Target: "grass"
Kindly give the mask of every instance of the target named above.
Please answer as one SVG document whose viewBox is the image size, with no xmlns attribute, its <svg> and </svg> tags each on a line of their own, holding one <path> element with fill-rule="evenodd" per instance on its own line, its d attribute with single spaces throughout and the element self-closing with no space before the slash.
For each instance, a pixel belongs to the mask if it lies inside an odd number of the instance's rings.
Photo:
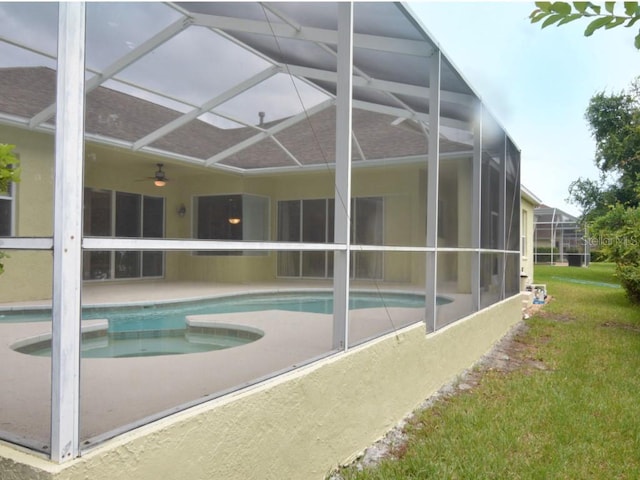
<svg viewBox="0 0 640 480">
<path fill-rule="evenodd" d="M 592 264 L 589 268 L 540 266 L 535 271 L 536 282 L 547 284 L 552 301 L 527 321 L 528 330 L 517 339 L 525 366 L 509 373 L 493 370 L 484 373 L 478 385 L 471 390 L 439 401 L 431 408 L 417 415 L 408 427 L 409 443 L 391 459 L 384 460 L 379 466 L 359 472 L 354 468 L 347 468 L 340 474 L 347 480 L 385 479 L 638 479 L 640 473 L 640 309 L 631 305 L 622 289 L 612 287 L 616 282 L 613 264 Z M 528 360 L 544 367 L 526 368 Z"/>
</svg>

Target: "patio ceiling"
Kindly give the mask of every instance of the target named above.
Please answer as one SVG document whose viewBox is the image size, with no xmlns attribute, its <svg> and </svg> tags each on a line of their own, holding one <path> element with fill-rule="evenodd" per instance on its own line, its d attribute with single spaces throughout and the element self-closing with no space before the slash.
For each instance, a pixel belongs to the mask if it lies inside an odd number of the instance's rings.
<svg viewBox="0 0 640 480">
<path fill-rule="evenodd" d="M 241 172 L 298 169 L 334 163 L 337 27 L 337 4 L 324 2 L 278 3 L 87 3 L 86 139 L 206 166 Z M 353 159 L 356 164 L 423 158 L 427 153 L 429 98 L 429 58 L 438 48 L 405 5 L 397 3 L 354 3 L 353 100 Z M 0 21 L 6 26 L 0 40 L 0 121 L 36 130 L 52 131 L 55 117 L 55 47 L 57 35 L 57 5 L 50 3 L 0 3 Z M 441 69 L 441 153 L 471 151 L 471 132 L 478 101 L 471 89 L 445 58 Z"/>
</svg>

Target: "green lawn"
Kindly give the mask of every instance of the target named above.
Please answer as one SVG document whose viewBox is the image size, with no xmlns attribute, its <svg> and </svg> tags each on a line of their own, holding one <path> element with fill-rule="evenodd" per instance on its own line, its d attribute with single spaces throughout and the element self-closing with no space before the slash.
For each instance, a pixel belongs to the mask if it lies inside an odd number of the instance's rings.
<svg viewBox="0 0 640 480">
<path fill-rule="evenodd" d="M 536 283 L 546 283 L 553 300 L 540 312 L 527 321 L 528 331 L 516 339 L 524 356 L 543 364 L 546 368 L 521 368 L 509 373 L 493 370 L 485 373 L 478 386 L 466 392 L 438 401 L 435 406 L 418 415 L 408 428 L 411 440 L 396 459 L 387 460 L 378 467 L 360 472 L 350 468 L 341 473 L 345 479 L 634 479 L 640 478 L 640 309 L 631 305 L 617 284 L 613 264 L 594 264 L 587 268 L 542 266 L 535 268 Z"/>
</svg>

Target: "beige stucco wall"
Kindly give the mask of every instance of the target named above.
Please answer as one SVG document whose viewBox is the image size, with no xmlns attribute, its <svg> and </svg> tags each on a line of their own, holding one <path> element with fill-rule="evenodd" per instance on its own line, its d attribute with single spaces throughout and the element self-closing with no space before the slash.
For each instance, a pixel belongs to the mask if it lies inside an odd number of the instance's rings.
<svg viewBox="0 0 640 480">
<path fill-rule="evenodd" d="M 112 190 L 164 197 L 166 206 L 165 229 L 167 238 L 191 238 L 195 197 L 199 195 L 226 194 L 245 192 L 270 198 L 270 240 L 277 239 L 277 201 L 282 200 L 318 198 L 333 198 L 335 189 L 334 171 L 327 169 L 301 174 L 271 175 L 246 177 L 198 167 L 172 164 L 170 160 L 163 160 L 165 170 L 171 181 L 160 190 L 148 179 L 156 169 L 157 157 L 94 144 L 87 144 L 85 154 L 85 185 L 92 188 Z M 354 169 L 352 176 L 352 196 L 384 196 L 384 240 L 386 245 L 424 246 L 426 214 L 426 174 L 424 164 L 411 164 L 394 168 L 374 167 Z M 1 139 L 16 144 L 22 163 L 22 181 L 17 188 L 16 233 L 20 236 L 52 236 L 53 182 L 53 137 L 49 134 L 29 132 L 9 127 L 0 127 Z M 209 256 L 194 255 L 190 252 L 170 252 L 165 255 L 165 278 L 170 281 L 182 280 L 243 283 L 272 281 L 276 276 L 277 255 L 273 252 L 234 256 L 213 255 Z M 7 271 L 0 279 L 0 303 L 5 302 L 47 299 L 51 297 L 52 260 L 50 253 L 14 252 L 6 263 Z M 423 285 L 425 266 L 424 255 L 400 252 L 384 254 L 383 281 Z M 464 197 L 451 204 L 459 205 L 448 216 L 456 219 L 461 235 L 467 236 L 470 225 L 469 193 L 470 175 L 462 171 L 456 191 Z M 469 291 L 467 255 L 459 258 L 445 255 L 440 263 L 441 276 L 458 278 L 460 291 Z M 457 161 L 449 160 L 447 166 L 454 173 L 458 172 Z M 179 216 L 177 212 L 182 204 L 187 208 L 187 215 Z"/>
<path fill-rule="evenodd" d="M 156 170 L 157 157 L 87 143 L 85 154 L 85 185 L 92 188 L 131 192 L 164 197 L 166 208 L 165 230 L 167 238 L 192 238 L 193 199 L 199 195 L 224 194 L 245 192 L 270 198 L 270 239 L 275 240 L 277 236 L 277 204 L 278 200 L 333 197 L 335 188 L 334 172 L 328 169 L 302 174 L 275 175 L 259 177 L 243 177 L 234 174 L 174 164 L 169 160 L 162 161 L 171 181 L 160 190 L 147 178 Z M 380 195 L 385 197 L 385 212 L 384 237 L 387 245 L 424 245 L 425 211 L 424 166 L 413 165 L 394 168 L 367 168 L 354 171 L 352 194 L 356 196 Z M 22 180 L 17 189 L 16 208 L 16 234 L 20 236 L 52 236 L 54 138 L 49 134 L 31 132 L 2 126 L 0 130 L 0 140 L 16 144 L 22 163 Z M 273 252 L 241 256 L 199 256 L 186 252 L 174 252 L 166 254 L 165 277 L 169 281 L 261 282 L 275 279 L 277 255 Z M 7 271 L 0 279 L 0 302 L 37 300 L 51 298 L 52 259 L 50 253 L 14 252 L 6 262 Z M 416 261 L 415 255 L 403 253 L 385 256 L 384 274 L 387 281 L 422 283 L 424 275 L 423 261 Z M 182 204 L 188 210 L 184 217 L 176 213 Z"/>
<path fill-rule="evenodd" d="M 535 205 L 531 203 L 528 199 L 523 196 L 521 198 L 521 223 L 522 221 L 522 212 L 526 212 L 526 225 L 520 225 L 526 235 L 527 242 L 527 246 L 525 254 L 521 256 L 521 272 L 527 275 L 526 283 L 534 283 L 534 211 Z"/>
<path fill-rule="evenodd" d="M 153 479 L 226 480 L 255 478 L 268 479 L 322 479 L 331 468 L 352 458 L 382 435 L 444 383 L 453 379 L 476 361 L 521 318 L 521 296 L 515 296 L 432 334 L 425 335 L 424 325 L 418 324 L 359 347 L 274 379 L 240 393 L 230 395 L 177 414 L 111 440 L 78 458 L 60 466 L 5 445 L 0 445 L 0 470 L 3 480 L 70 480 Z"/>
<path fill-rule="evenodd" d="M 50 135 L 8 127 L 0 127 L 0 142 L 16 145 L 15 153 L 20 157 L 21 181 L 15 188 L 15 211 L 16 217 L 14 225 L 16 235 L 28 237 L 51 237 L 53 230 L 53 187 L 54 183 L 53 160 L 54 142 Z M 0 278 L 0 302 L 13 300 L 17 294 L 21 300 L 33 300 L 51 297 L 52 265 L 52 256 L 49 252 L 9 251 L 10 258 L 4 260 L 5 272 Z M 0 251 L 2 248 L 2 239 L 0 239 Z"/>
</svg>

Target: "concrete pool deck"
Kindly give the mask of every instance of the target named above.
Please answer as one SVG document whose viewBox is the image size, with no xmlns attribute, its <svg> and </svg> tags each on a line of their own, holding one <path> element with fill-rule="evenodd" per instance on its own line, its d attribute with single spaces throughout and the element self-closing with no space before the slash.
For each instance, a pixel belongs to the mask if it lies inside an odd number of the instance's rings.
<svg viewBox="0 0 640 480">
<path fill-rule="evenodd" d="M 101 440 L 168 414 L 295 368 L 332 353 L 332 315 L 271 310 L 258 312 L 192 316 L 198 322 L 243 325 L 265 331 L 265 336 L 257 341 L 231 349 L 183 355 L 106 359 L 83 359 L 81 365 L 81 439 L 85 448 Z M 10 346 L 26 338 L 50 333 L 50 322 L 19 324 L 0 324 L 0 381 L 4 387 L 0 391 L 0 437 L 42 451 L 47 451 L 49 443 L 50 377 L 50 359 L 17 353 Z M 84 304 L 117 304 L 201 298 L 228 294 L 299 290 L 309 288 L 331 288 L 329 282 L 286 282 L 258 285 L 218 285 L 196 283 L 146 282 L 133 282 L 126 284 L 88 284 L 83 287 Z M 349 329 L 350 342 L 356 343 L 396 330 L 423 320 L 425 311 L 420 308 L 373 308 L 352 311 Z M 385 286 L 380 290 L 417 291 L 401 285 Z M 368 284 L 352 288 L 373 290 L 374 285 Z M 462 308 L 462 302 L 455 301 L 450 308 Z M 47 302 L 28 302 L 30 306 L 46 305 Z M 10 306 L 23 309 L 28 304 L 22 303 Z"/>
</svg>

